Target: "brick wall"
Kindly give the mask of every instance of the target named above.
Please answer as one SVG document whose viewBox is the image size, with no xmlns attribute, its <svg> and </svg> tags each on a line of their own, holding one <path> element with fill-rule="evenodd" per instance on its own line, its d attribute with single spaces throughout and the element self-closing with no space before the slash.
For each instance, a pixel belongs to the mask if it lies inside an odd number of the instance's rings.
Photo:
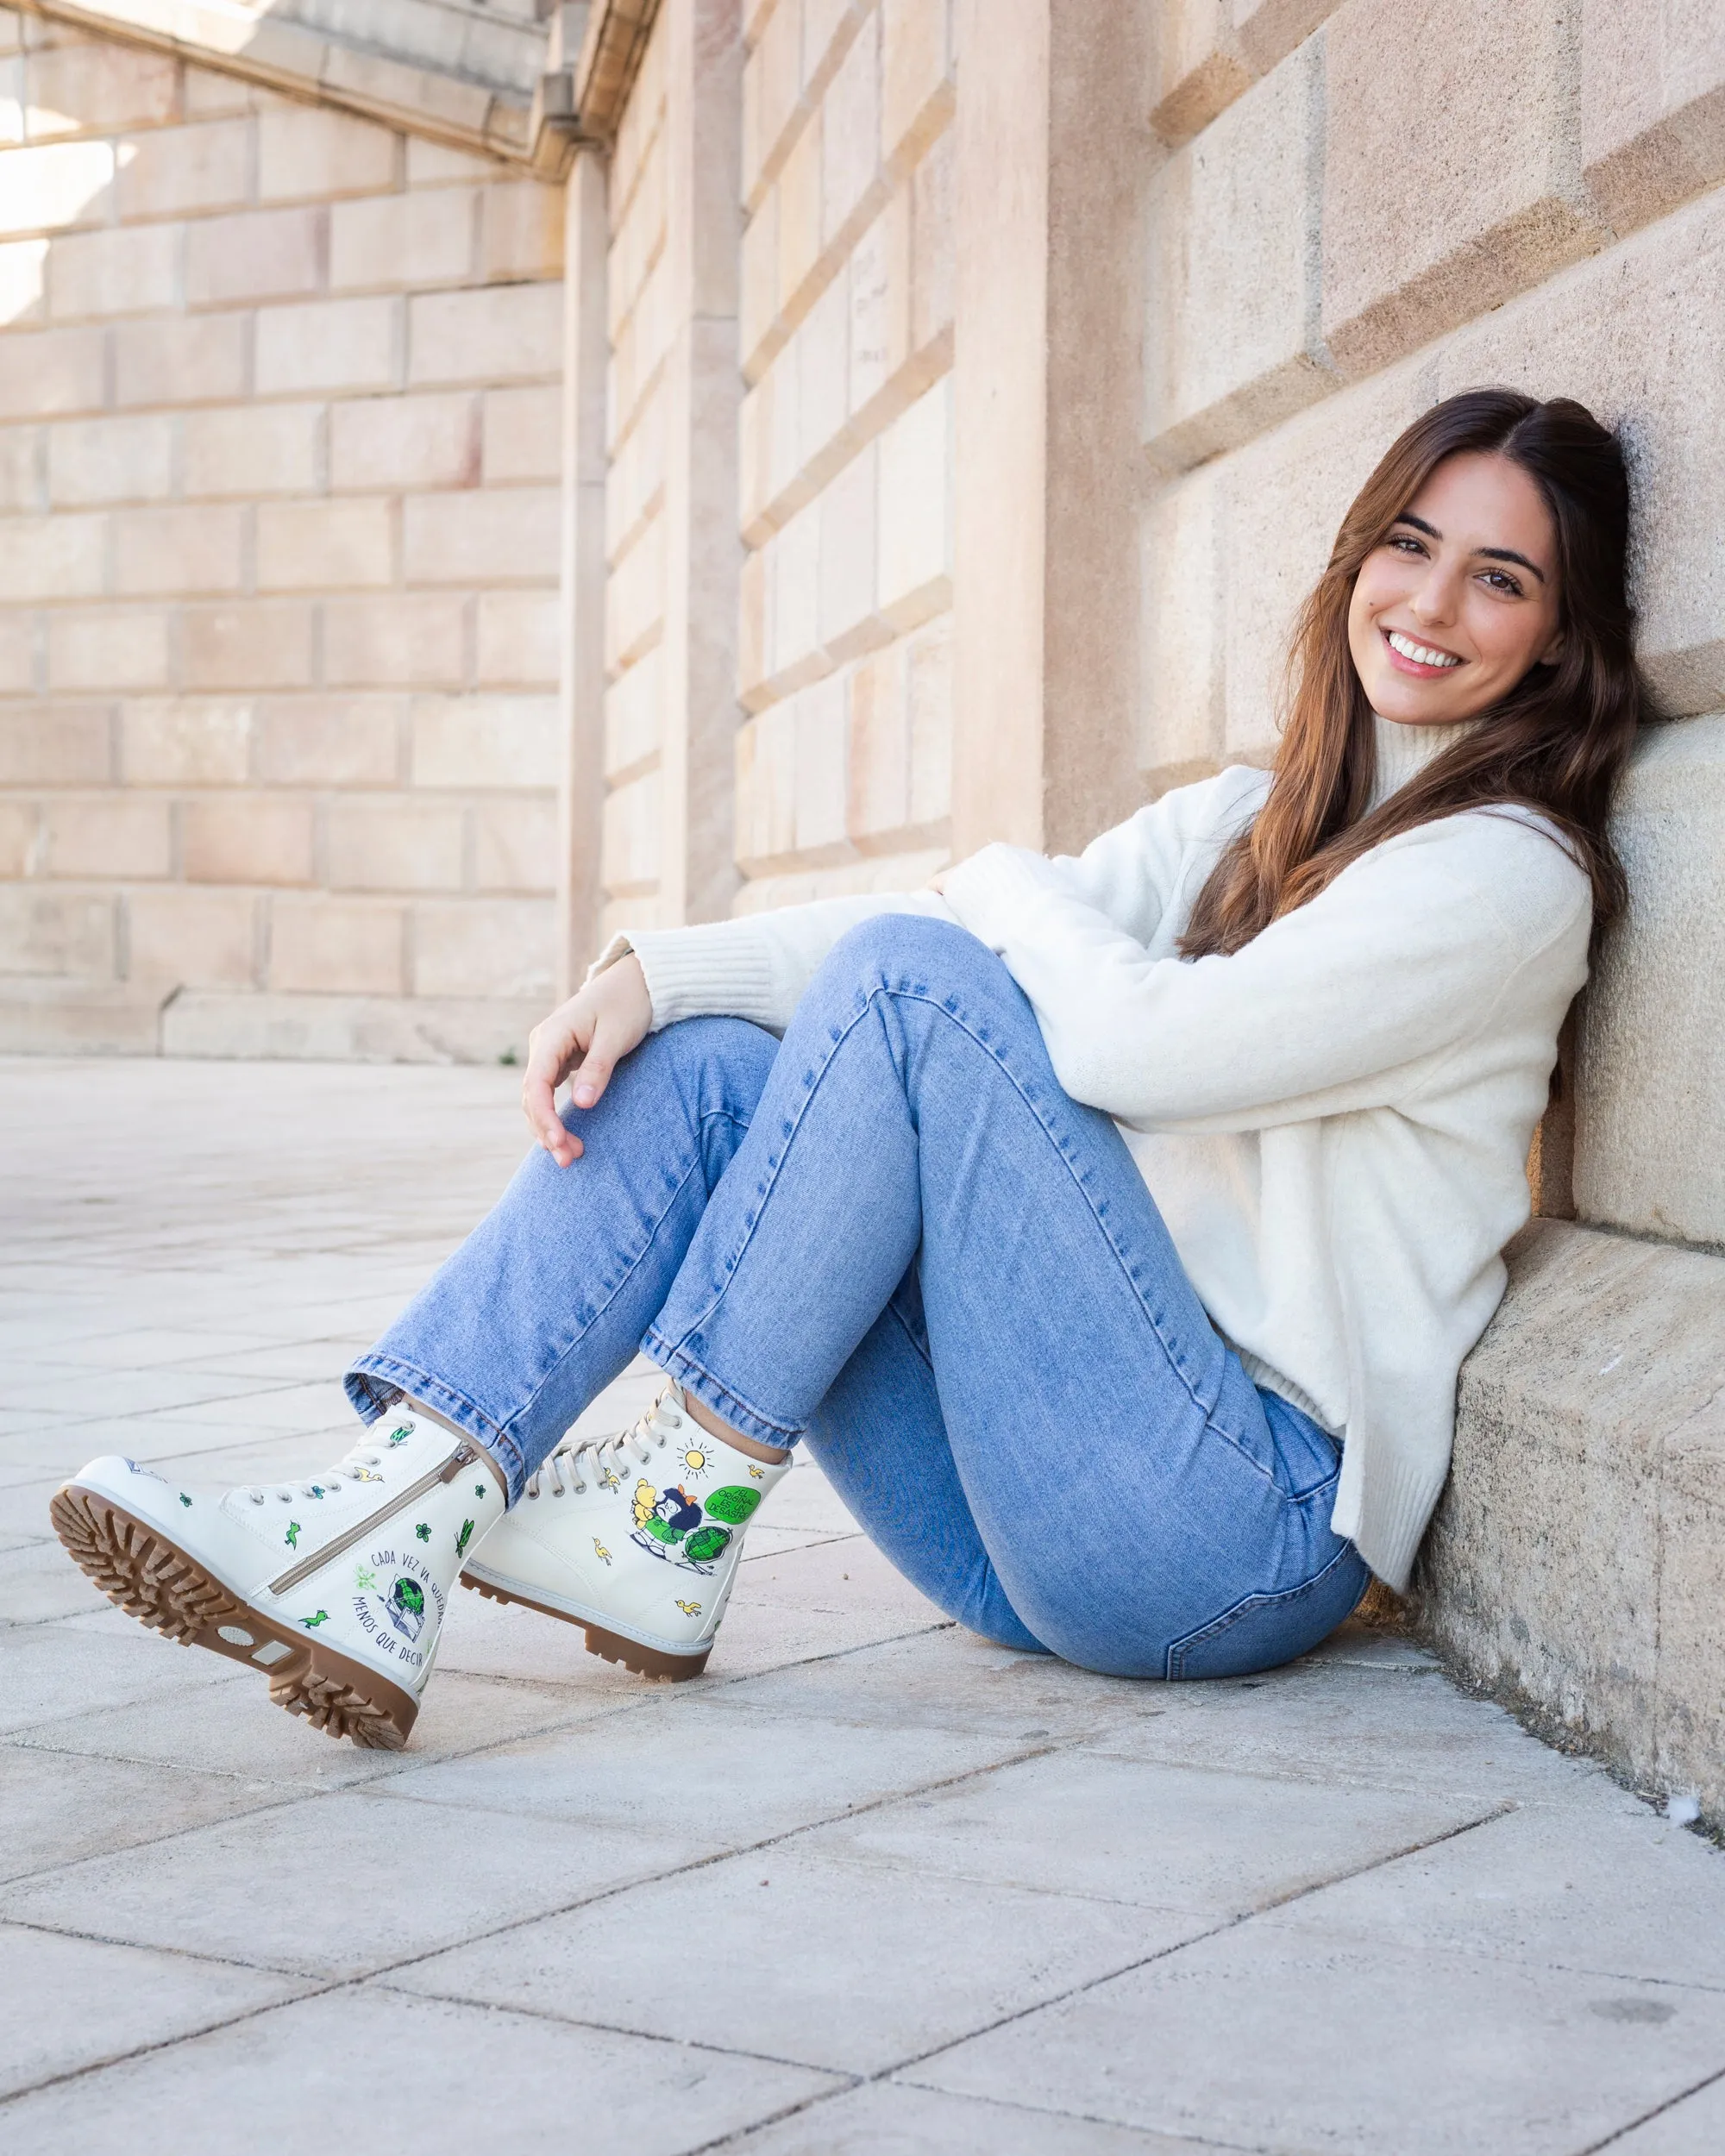
<svg viewBox="0 0 1725 2156">
<path fill-rule="evenodd" d="M 744 9 L 741 358 L 747 384 L 740 433 L 740 520 L 747 550 L 742 578 L 737 812 L 741 911 L 832 892 L 914 884 L 946 856 L 951 737 L 953 188 L 954 38 L 949 0 L 756 0 Z"/>
<path fill-rule="evenodd" d="M 1293 609 L 1320 569 L 1342 510 L 1396 430 L 1433 399 L 1485 382 L 1578 397 L 1623 433 L 1637 490 L 1635 573 L 1642 657 L 1666 715 L 1629 781 L 1619 821 L 1634 899 L 1586 1002 L 1579 1054 L 1574 1194 L 1582 1218 L 1639 1233 L 1716 1244 L 1725 1241 L 1725 1024 L 1711 947 L 1725 865 L 1725 523 L 1717 331 L 1725 295 L 1725 10 L 1668 0 L 1534 0 L 1507 10 L 1442 0 L 1169 0 L 1151 108 L 1168 153 L 1149 186 L 1145 433 L 1156 486 L 1143 517 L 1144 661 L 1139 754 L 1151 786 L 1274 752 L 1276 690 Z"/>
<path fill-rule="evenodd" d="M 561 191 L 483 160 L 151 53 L 0 15 L 0 967 L 14 1000 L 133 1011 L 147 1033 L 166 998 L 166 1044 L 210 1052 L 497 1053 L 551 990 L 555 844 Z"/>
</svg>

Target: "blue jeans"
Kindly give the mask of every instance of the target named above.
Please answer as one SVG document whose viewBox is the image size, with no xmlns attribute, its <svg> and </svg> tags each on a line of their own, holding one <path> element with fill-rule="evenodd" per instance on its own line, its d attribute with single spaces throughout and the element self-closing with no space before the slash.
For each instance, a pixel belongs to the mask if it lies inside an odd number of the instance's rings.
<svg viewBox="0 0 1725 2156">
<path fill-rule="evenodd" d="M 733 1427 L 774 1445 L 806 1439 L 860 1525 L 903 1574 L 953 1619 L 992 1639 L 1119 1676 L 1175 1678 L 1242 1674 L 1299 1656 L 1350 1614 L 1369 1582 L 1364 1560 L 1328 1526 L 1340 1460 L 1337 1443 L 1297 1409 L 1254 1387 L 1203 1311 L 1126 1146 L 1109 1119 L 1063 1093 L 1029 1006 L 1000 960 L 963 930 L 921 916 L 884 915 L 847 934 L 812 981 L 782 1041 L 739 1019 L 693 1019 L 652 1036 L 620 1067 L 596 1109 L 567 1113 L 587 1150 L 568 1169 L 531 1154 L 495 1208 L 346 1380 L 367 1420 L 404 1393 L 489 1448 L 507 1475 L 511 1497 L 578 1415 L 642 1349 Z"/>
</svg>

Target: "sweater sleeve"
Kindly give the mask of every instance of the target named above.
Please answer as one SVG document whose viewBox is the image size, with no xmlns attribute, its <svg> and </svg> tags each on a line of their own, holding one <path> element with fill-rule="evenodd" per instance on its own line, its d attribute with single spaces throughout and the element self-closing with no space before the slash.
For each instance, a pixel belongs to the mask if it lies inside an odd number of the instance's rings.
<svg viewBox="0 0 1725 2156">
<path fill-rule="evenodd" d="M 1560 939 L 1580 985 L 1590 907 L 1584 877 L 1547 837 L 1509 819 L 1473 814 L 1428 824 L 1387 843 L 1346 868 L 1318 898 L 1274 922 L 1239 952 L 1189 962 L 1151 956 L 1138 938 L 1078 894 L 1056 865 L 1022 849 L 994 844 L 949 874 L 946 893 L 956 917 L 1001 956 L 1035 1008 L 1057 1078 L 1073 1097 L 1147 1130 L 1242 1131 L 1391 1104 L 1407 1098 L 1445 1055 L 1486 1026 L 1519 970 Z"/>
<path fill-rule="evenodd" d="M 814 973 L 839 937 L 862 921 L 889 911 L 920 913 L 950 920 L 954 917 L 940 895 L 927 891 L 842 897 L 719 922 L 664 931 L 628 930 L 616 935 L 588 970 L 589 980 L 631 950 L 639 958 L 651 1000 L 654 1031 L 692 1016 L 722 1015 L 743 1018 L 775 1032 L 782 1032 Z"/>
</svg>

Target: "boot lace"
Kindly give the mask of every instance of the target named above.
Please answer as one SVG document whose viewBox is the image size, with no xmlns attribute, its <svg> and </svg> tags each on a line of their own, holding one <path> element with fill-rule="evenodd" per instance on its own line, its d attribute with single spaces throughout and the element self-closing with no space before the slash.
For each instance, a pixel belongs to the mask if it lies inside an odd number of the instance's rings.
<svg viewBox="0 0 1725 2156">
<path fill-rule="evenodd" d="M 608 1437 L 576 1441 L 567 1436 L 526 1482 L 524 1495 L 537 1499 L 543 1486 L 555 1497 L 568 1490 L 583 1495 L 593 1482 L 615 1489 L 619 1487 L 627 1458 L 643 1465 L 650 1463 L 653 1450 L 662 1450 L 667 1441 L 663 1431 L 681 1428 L 683 1418 L 662 1396 L 627 1430 Z"/>
<path fill-rule="evenodd" d="M 337 1494 L 343 1483 L 350 1482 L 359 1485 L 384 1482 L 384 1452 L 363 1442 L 354 1446 L 336 1466 L 318 1476 L 292 1482 L 242 1486 L 242 1493 L 254 1505 L 263 1506 L 271 1497 L 283 1503 L 292 1503 L 296 1498 L 317 1499 Z"/>
</svg>

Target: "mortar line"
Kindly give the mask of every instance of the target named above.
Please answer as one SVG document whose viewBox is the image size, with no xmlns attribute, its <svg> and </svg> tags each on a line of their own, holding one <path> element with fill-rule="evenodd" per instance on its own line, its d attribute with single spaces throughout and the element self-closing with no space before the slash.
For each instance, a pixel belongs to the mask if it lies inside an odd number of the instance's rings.
<svg viewBox="0 0 1725 2156">
<path fill-rule="evenodd" d="M 1577 2156 L 1593 2156 L 1623 2140 L 1627 2135 L 1696 2095 L 1725 2081 L 1725 2068 L 1722 2068 L 1660 2103 L 1600 2140 L 1591 2142 L 1577 2153 Z"/>
</svg>

